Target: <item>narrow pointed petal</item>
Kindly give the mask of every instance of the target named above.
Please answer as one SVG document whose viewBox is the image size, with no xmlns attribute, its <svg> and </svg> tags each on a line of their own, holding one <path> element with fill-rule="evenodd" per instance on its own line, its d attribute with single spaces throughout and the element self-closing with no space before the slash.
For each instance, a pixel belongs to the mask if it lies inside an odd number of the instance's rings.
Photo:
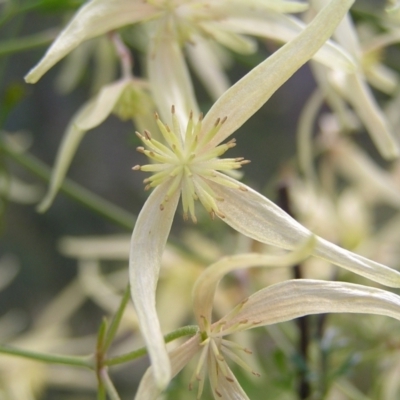
<svg viewBox="0 0 400 400">
<path fill-rule="evenodd" d="M 400 147 L 397 139 L 393 133 L 391 128 L 383 112 L 378 105 L 369 88 L 361 74 L 352 74 L 345 77 L 342 88 L 345 90 L 345 96 L 357 113 L 367 130 L 375 145 L 383 157 L 389 160 L 396 158 L 400 155 Z"/>
<path fill-rule="evenodd" d="M 153 368 L 156 383 L 159 389 L 163 390 L 170 380 L 170 365 L 156 310 L 155 296 L 162 254 L 169 234 L 179 198 L 179 190 L 165 204 L 163 211 L 159 206 L 164 200 L 169 188 L 169 182 L 155 188 L 144 205 L 138 217 L 131 239 L 129 270 L 131 294 L 138 317 L 143 338 L 146 342 Z"/>
<path fill-rule="evenodd" d="M 212 147 L 221 142 L 235 131 L 257 111 L 272 95 L 275 91 L 295 73 L 303 64 L 307 62 L 328 39 L 353 3 L 353 0 L 333 0 L 322 9 L 308 26 L 294 39 L 286 44 L 260 64 L 234 85 L 216 102 L 204 118 L 202 132 L 208 132 L 218 118 L 229 117 L 218 133 L 208 145 Z"/>
<path fill-rule="evenodd" d="M 52 171 L 48 192 L 37 208 L 39 212 L 45 212 L 51 205 L 65 177 L 74 155 L 87 130 L 91 129 L 98 125 L 106 119 L 111 112 L 127 83 L 126 81 L 121 81 L 104 87 L 96 97 L 81 107 L 73 117 L 64 135 L 56 156 L 55 165 Z"/>
<path fill-rule="evenodd" d="M 52 204 L 64 179 L 73 157 L 78 147 L 86 132 L 76 126 L 75 122 L 87 115 L 91 108 L 91 103 L 87 103 L 73 116 L 71 121 L 65 132 L 56 156 L 55 165 L 52 171 L 48 190 L 42 201 L 38 204 L 37 209 L 40 212 L 45 212 Z"/>
<path fill-rule="evenodd" d="M 169 357 L 171 366 L 171 378 L 177 375 L 195 355 L 199 351 L 200 347 L 199 343 L 200 337 L 196 335 L 169 353 Z M 139 385 L 138 391 L 135 396 L 135 400 L 156 400 L 161 393 L 161 391 L 157 386 L 154 377 L 152 367 L 149 367 L 145 373 Z"/>
<path fill-rule="evenodd" d="M 387 316 L 400 320 L 400 296 L 384 290 L 355 284 L 340 282 L 332 282 L 313 280 L 300 279 L 287 281 L 270 286 L 257 292 L 240 305 L 240 310 L 235 309 L 230 319 L 229 313 L 223 320 L 227 320 L 224 330 L 229 331 L 230 327 L 236 327 L 235 331 L 287 321 L 306 315 L 324 313 L 363 313 Z"/>
<path fill-rule="evenodd" d="M 232 371 L 231 371 L 228 366 L 229 382 L 226 378 L 224 374 L 220 373 L 216 373 L 217 377 L 217 387 L 213 389 L 213 394 L 214 400 L 222 400 L 220 399 L 229 400 L 249 400 L 249 398 L 240 385 Z"/>
<path fill-rule="evenodd" d="M 138 0 L 92 0 L 81 7 L 67 26 L 60 34 L 39 63 L 29 72 L 25 78 L 27 83 L 36 83 L 42 76 L 45 73 L 61 59 L 84 41 L 121 27 L 150 17 L 156 13 L 155 9 L 146 2 Z"/>
<path fill-rule="evenodd" d="M 306 240 L 312 233 L 296 221 L 271 201 L 250 188 L 242 184 L 243 190 L 235 189 L 213 183 L 209 184 L 218 197 L 225 199 L 218 203 L 218 208 L 226 216 L 223 220 L 237 231 L 253 239 L 285 249 L 294 249 Z M 400 273 L 379 263 L 367 259 L 337 246 L 317 236 L 317 242 L 312 255 L 319 257 L 339 266 L 387 286 L 394 287 L 400 287 Z M 225 177 L 233 182 L 238 182 L 231 178 Z"/>
<path fill-rule="evenodd" d="M 275 40 L 279 42 L 286 43 L 293 39 L 305 29 L 306 25 L 302 22 L 292 17 L 280 14 L 275 14 L 271 13 L 268 17 L 262 19 L 248 18 L 232 18 L 220 21 L 220 25 L 226 29 L 232 30 L 238 33 L 247 34 Z M 335 42 L 329 40 L 314 54 L 313 59 L 333 69 L 345 72 L 354 72 L 357 68 L 353 57 L 344 49 Z"/>
<path fill-rule="evenodd" d="M 85 114 L 76 119 L 75 124 L 79 129 L 87 131 L 101 124 L 111 113 L 124 90 L 131 82 L 130 80 L 126 79 L 104 86 L 95 98 L 91 102 L 90 107 Z"/>
<path fill-rule="evenodd" d="M 271 255 L 252 253 L 231 256 L 225 257 L 208 267 L 200 276 L 197 280 L 193 290 L 193 306 L 197 320 L 201 330 L 204 330 L 204 320 L 211 321 L 211 316 L 213 303 L 215 292 L 220 281 L 226 274 L 235 270 L 245 268 L 249 268 L 257 266 L 264 267 L 288 267 L 300 262 L 310 255 L 315 244 L 315 238 L 311 235 L 311 239 L 307 240 L 305 244 L 299 247 L 294 251 L 290 253 L 282 255 Z"/>
<path fill-rule="evenodd" d="M 190 76 L 180 47 L 171 27 L 166 24 L 160 27 L 160 28 L 151 42 L 151 46 L 149 50 L 147 59 L 149 79 L 152 93 L 162 120 L 169 121 L 171 116 L 171 105 L 175 106 L 176 113 L 181 123 L 181 128 L 185 127 L 187 122 L 187 117 L 191 111 L 197 116 L 199 113 L 199 108 L 195 96 Z"/>
<path fill-rule="evenodd" d="M 213 43 L 209 43 L 200 36 L 193 37 L 194 44 L 188 44 L 186 48 L 190 63 L 192 67 L 207 90 L 211 97 L 215 100 L 223 94 L 231 86 L 227 76 L 224 71 L 220 61 L 214 52 L 218 50 L 212 47 Z M 207 63 L 203 61 L 207 59 Z"/>
</svg>

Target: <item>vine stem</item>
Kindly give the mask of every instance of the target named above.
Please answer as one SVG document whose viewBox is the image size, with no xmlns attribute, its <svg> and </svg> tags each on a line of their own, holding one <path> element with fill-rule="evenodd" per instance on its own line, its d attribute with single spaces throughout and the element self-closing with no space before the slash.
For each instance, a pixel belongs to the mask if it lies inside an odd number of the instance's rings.
<svg viewBox="0 0 400 400">
<path fill-rule="evenodd" d="M 50 354 L 46 354 L 27 350 L 16 348 L 12 346 L 6 345 L 0 345 L 0 353 L 20 357 L 26 358 L 47 363 L 68 365 L 78 367 L 88 368 L 93 370 L 95 366 L 94 360 L 92 356 L 70 356 Z"/>
<path fill-rule="evenodd" d="M 147 354 L 147 350 L 146 346 L 136 350 L 132 352 L 119 356 L 114 357 L 106 360 L 105 359 L 103 365 L 109 366 L 116 365 L 135 360 L 136 359 Z M 195 335 L 199 329 L 197 325 L 190 325 L 178 329 L 164 336 L 165 343 L 168 343 L 178 338 L 191 335 Z"/>
</svg>

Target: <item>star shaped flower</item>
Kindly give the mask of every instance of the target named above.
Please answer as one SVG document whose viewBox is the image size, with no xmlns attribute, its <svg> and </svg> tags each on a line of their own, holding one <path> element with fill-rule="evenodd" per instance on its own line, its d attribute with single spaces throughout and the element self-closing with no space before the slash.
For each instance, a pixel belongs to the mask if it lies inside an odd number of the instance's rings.
<svg viewBox="0 0 400 400">
<path fill-rule="evenodd" d="M 243 159 L 219 159 L 221 155 L 235 144 L 231 141 L 221 144 L 226 139 L 260 108 L 278 87 L 284 82 L 305 62 L 310 58 L 332 33 L 351 5 L 353 0 L 334 0 L 321 11 L 300 35 L 288 43 L 244 77 L 219 98 L 203 119 L 194 119 L 190 113 L 184 126 L 182 115 L 173 110 L 171 127 L 158 120 L 158 124 L 166 143 L 154 140 L 148 131 L 138 135 L 145 145 L 138 150 L 154 160 L 154 164 L 134 167 L 134 169 L 154 172 L 153 176 L 145 180 L 146 186 L 154 188 L 139 215 L 132 235 L 130 257 L 130 280 L 132 296 L 140 323 L 143 336 L 147 343 L 157 385 L 163 389 L 170 378 L 170 366 L 155 307 L 155 295 L 161 258 L 181 194 L 184 214 L 196 221 L 194 202 L 198 198 L 212 216 L 217 216 L 237 231 L 255 240 L 289 250 L 294 249 L 313 234 L 293 219 L 271 201 L 233 178 L 220 172 L 234 171 L 244 163 Z M 321 238 L 317 238 L 312 254 L 385 285 L 400 287 L 400 274 L 394 270 L 345 250 Z"/>
<path fill-rule="evenodd" d="M 125 26 L 140 23 L 150 37 L 147 52 L 147 71 L 154 95 L 161 117 L 166 118 L 172 103 L 176 105 L 178 113 L 182 113 L 187 117 L 190 110 L 197 112 L 198 108 L 189 74 L 182 52 L 183 45 L 189 48 L 188 55 L 196 66 L 195 71 L 200 71 L 199 76 L 201 80 L 206 80 L 214 97 L 218 97 L 228 87 L 220 63 L 213 54 L 212 45 L 218 44 L 237 52 L 248 54 L 255 51 L 257 46 L 255 40 L 246 35 L 268 38 L 282 42 L 290 41 L 306 27 L 300 20 L 284 15 L 304 11 L 308 6 L 304 2 L 283 0 L 265 1 L 255 0 L 92 0 L 83 5 L 53 43 L 39 63 L 24 77 L 28 83 L 35 83 L 54 65 L 83 42 L 95 37 Z M 354 64 L 351 58 L 338 46 L 329 41 L 315 55 L 317 60 L 333 68 L 348 72 L 354 70 Z M 184 94 L 182 103 L 177 103 L 171 99 L 178 88 Z"/>
<path fill-rule="evenodd" d="M 400 296 L 386 291 L 355 284 L 303 279 L 285 281 L 262 289 L 242 301 L 225 316 L 216 322 L 212 322 L 212 306 L 215 293 L 220 280 L 228 273 L 239 269 L 257 266 L 272 267 L 287 267 L 304 259 L 314 245 L 313 238 L 291 253 L 281 256 L 275 256 L 252 253 L 226 257 L 207 268 L 197 280 L 193 293 L 193 311 L 199 327 L 199 332 L 194 336 L 168 354 L 174 376 L 199 353 L 198 361 L 188 388 L 192 389 L 194 381 L 198 384 L 197 400 L 201 397 L 207 374 L 214 399 L 249 399 L 229 367 L 228 361 L 232 361 L 253 374 L 258 375 L 237 353 L 243 352 L 251 355 L 251 351 L 227 339 L 226 336 L 234 333 L 290 320 L 306 315 L 322 313 L 365 313 L 389 316 L 400 320 Z M 135 398 L 137 400 L 152 400 L 157 398 L 161 391 L 154 382 L 153 366 L 148 369 L 142 380 Z"/>
</svg>

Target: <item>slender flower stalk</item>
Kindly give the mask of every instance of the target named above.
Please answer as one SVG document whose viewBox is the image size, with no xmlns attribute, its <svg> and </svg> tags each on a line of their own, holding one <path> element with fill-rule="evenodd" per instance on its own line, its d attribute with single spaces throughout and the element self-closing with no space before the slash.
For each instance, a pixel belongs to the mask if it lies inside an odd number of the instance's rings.
<svg viewBox="0 0 400 400">
<path fill-rule="evenodd" d="M 220 144 L 258 110 L 279 86 L 284 82 L 303 64 L 311 57 L 330 35 L 352 4 L 352 0 L 334 0 L 323 9 L 300 35 L 287 44 L 254 69 L 231 88 L 217 101 L 204 118 L 196 123 L 191 115 L 184 126 L 180 114 L 173 112 L 171 127 L 157 120 L 166 143 L 157 142 L 148 132 L 139 135 L 146 148 L 140 146 L 139 151 L 153 159 L 156 164 L 133 167 L 153 172 L 153 176 L 145 180 L 147 187 L 155 187 L 139 214 L 131 239 L 130 268 L 131 293 L 140 323 L 142 333 L 148 345 L 156 381 L 159 388 L 164 388 L 170 378 L 171 372 L 155 305 L 155 296 L 162 254 L 166 243 L 181 193 L 184 215 L 195 221 L 194 200 L 199 199 L 212 217 L 217 216 L 239 232 L 253 239 L 285 249 L 294 249 L 313 234 L 293 219 L 271 201 L 229 176 L 218 171 L 230 172 L 241 166 L 243 159 L 218 159 L 234 143 L 229 141 L 224 145 Z M 400 287 L 400 274 L 396 271 L 338 247 L 322 238 L 317 238 L 313 255 L 388 286 Z"/>
</svg>

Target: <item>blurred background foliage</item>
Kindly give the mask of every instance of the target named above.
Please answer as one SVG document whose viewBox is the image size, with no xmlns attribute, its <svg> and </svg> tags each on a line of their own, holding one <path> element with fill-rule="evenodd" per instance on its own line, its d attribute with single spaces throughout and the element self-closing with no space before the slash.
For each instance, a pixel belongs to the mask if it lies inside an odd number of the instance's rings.
<svg viewBox="0 0 400 400">
<path fill-rule="evenodd" d="M 100 291 L 97 299 L 87 283 L 99 275 L 84 278 L 79 257 L 63 250 L 62 238 L 79 236 L 130 235 L 131 220 L 127 217 L 125 226 L 108 220 L 63 193 L 58 195 L 50 210 L 44 214 L 36 213 L 35 205 L 45 193 L 46 183 L 37 173 L 48 174 L 67 124 L 76 110 L 90 97 L 101 79 L 112 81 L 118 73 L 114 65 L 108 65 L 103 77 L 98 75 L 98 56 L 92 54 L 86 67 L 74 78 L 77 84 L 66 91 L 65 59 L 34 85 L 24 84 L 23 77 L 37 61 L 71 15 L 84 2 L 76 0 L 2 0 L 0 4 L 0 127 L 1 137 L 0 158 L 1 197 L 0 202 L 0 282 L 6 282 L 0 294 L 0 341 L 24 345 L 35 344 L 43 350 L 87 354 L 93 351 L 95 335 L 103 316 L 113 314 L 105 305 L 114 293 L 121 294 L 127 281 L 127 257 L 104 258 L 93 270 L 112 278 L 112 292 Z M 334 315 L 309 317 L 311 354 L 308 367 L 298 355 L 296 322 L 282 324 L 278 328 L 260 329 L 250 334 L 255 347 L 257 370 L 267 371 L 257 379 L 237 368 L 234 372 L 251 399 L 299 399 L 299 377 L 305 376 L 314 388 L 314 400 L 325 398 L 329 387 L 331 399 L 377 399 L 377 393 L 382 393 L 380 378 L 386 369 L 393 372 L 399 347 L 397 322 L 378 317 L 358 317 Z M 297 123 L 304 104 L 314 89 L 315 83 L 309 67 L 305 65 L 234 135 L 238 144 L 229 156 L 242 156 L 253 161 L 243 168 L 246 183 L 277 201 L 283 171 L 295 164 Z M 74 158 L 68 176 L 73 182 L 131 214 L 136 216 L 147 196 L 143 189 L 142 177 L 130 169 L 144 160 L 135 150 L 138 143 L 132 124 L 111 116 L 101 125 L 86 135 Z M 86 400 L 95 398 L 96 378 L 86 371 L 70 372 L 73 367 L 45 366 L 37 362 L 17 364 L 22 359 L 0 355 L 0 400 L 5 379 L 16 379 L 21 386 L 24 381 L 19 375 L 31 378 L 37 386 L 37 400 Z M 212 222 L 207 217 L 199 219 L 198 228 L 206 238 L 189 239 L 193 227 L 176 218 L 172 239 L 185 238 L 175 250 L 181 263 L 187 264 L 187 258 L 198 262 L 187 282 L 193 281 L 200 271 L 218 255 L 233 253 L 238 240 L 224 223 Z M 147 363 L 145 359 L 112 370 L 111 375 L 123 399 L 130 399 Z M 227 72 L 233 83 L 275 50 L 278 45 L 260 40 L 258 52 L 250 57 L 229 53 L 234 62 Z M 375 14 L 381 1 L 356 1 L 353 13 L 354 20 L 368 22 L 380 30 Z M 134 28 L 127 27 L 120 32 L 126 43 L 132 45 L 136 76 L 141 74 L 143 57 Z M 173 382 L 165 396 L 171 400 L 189 398 L 187 387 L 191 371 L 180 374 Z M 132 321 L 118 337 L 116 345 L 130 352 L 141 342 L 131 333 L 136 329 Z M 24 162 L 4 151 L 6 136 L 31 154 Z M 400 46 L 395 44 L 385 53 L 385 63 L 400 73 Z M 61 292 L 76 282 L 82 283 L 80 302 L 77 290 L 60 300 L 61 308 L 49 309 Z M 365 132 L 354 137 L 382 166 L 386 165 L 378 156 Z M 197 95 L 204 112 L 211 106 L 211 100 L 193 75 Z M 235 286 L 237 277 L 225 283 L 223 291 Z M 182 324 L 193 323 L 188 316 L 179 315 Z M 71 315 L 60 315 L 61 311 L 68 303 Z M 207 254 L 215 242 L 219 247 L 212 256 Z M 388 219 L 393 213 L 381 210 L 381 218 Z M 393 358 L 379 359 L 379 354 L 393 353 Z M 189 290 L 182 302 L 191 302 Z M 56 327 L 58 332 L 50 332 L 49 327 Z M 385 95 L 375 93 L 384 102 Z M 202 239 L 210 241 L 202 247 Z M 349 387 L 349 380 L 358 384 Z M 322 323 L 324 332 L 317 331 Z M 12 186 L 16 198 L 10 195 Z"/>
</svg>

